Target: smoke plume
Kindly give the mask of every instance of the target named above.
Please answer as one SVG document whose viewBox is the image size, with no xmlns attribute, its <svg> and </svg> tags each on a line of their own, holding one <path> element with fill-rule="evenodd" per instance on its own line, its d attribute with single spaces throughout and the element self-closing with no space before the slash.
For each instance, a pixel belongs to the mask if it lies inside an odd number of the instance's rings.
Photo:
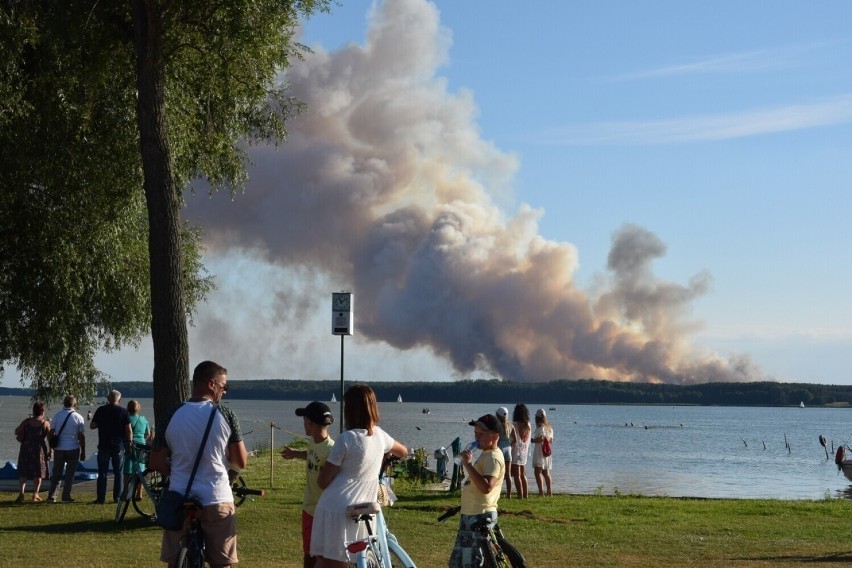
<svg viewBox="0 0 852 568">
<path fill-rule="evenodd" d="M 733 362 L 693 351 L 686 340 L 697 324 L 688 320 L 690 303 L 708 290 L 709 275 L 697 275 L 685 286 L 657 279 L 650 263 L 665 253 L 665 246 L 651 231 L 627 224 L 614 234 L 604 287 L 592 293 L 579 290 L 573 280 L 578 256 L 574 245 L 543 239 L 537 223 L 544 212 L 524 204 L 505 212 L 518 159 L 483 139 L 477 127 L 477 109 L 470 92 L 449 92 L 438 71 L 448 60 L 451 38 L 432 5 L 419 1 L 384 2 L 371 14 L 366 42 L 330 52 L 317 48 L 283 77 L 309 110 L 289 124 L 289 140 L 277 150 L 267 147 L 251 148 L 250 186 L 232 202 L 226 194 L 189 196 L 188 218 L 205 226 L 209 256 L 233 259 L 245 254 L 304 279 L 302 285 L 276 286 L 276 294 L 257 299 L 258 313 L 243 314 L 245 324 L 263 322 L 265 335 L 234 331 L 207 316 L 197 322 L 203 338 L 220 346 L 240 342 L 250 353 L 257 345 L 286 340 L 284 351 L 306 349 L 312 338 L 295 336 L 285 340 L 273 330 L 279 324 L 298 329 L 307 316 L 309 282 L 326 281 L 355 293 L 357 334 L 402 351 L 422 347 L 449 361 L 460 376 L 477 371 L 517 381 L 590 378 L 673 382 L 748 380 L 753 372 L 747 359 Z"/>
</svg>

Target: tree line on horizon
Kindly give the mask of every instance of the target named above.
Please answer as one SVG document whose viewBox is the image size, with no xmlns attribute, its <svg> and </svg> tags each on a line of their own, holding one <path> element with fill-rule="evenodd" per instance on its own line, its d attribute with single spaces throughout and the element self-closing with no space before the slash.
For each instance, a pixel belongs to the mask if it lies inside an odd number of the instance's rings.
<svg viewBox="0 0 852 568">
<path fill-rule="evenodd" d="M 529 383 L 494 380 L 465 380 L 450 382 L 425 382 L 346 381 L 345 386 L 359 382 L 369 382 L 380 402 L 395 402 L 398 396 L 408 403 L 475 402 L 507 405 L 520 403 L 544 405 L 565 404 L 658 404 L 724 406 L 816 406 L 852 406 L 852 385 L 830 385 L 803 383 L 752 382 L 744 383 L 707 383 L 683 385 L 622 382 L 588 379 Z M 340 382 L 324 380 L 247 380 L 229 380 L 232 387 L 227 394 L 228 399 L 269 400 L 330 401 L 333 395 L 340 399 Z M 107 390 L 114 388 L 122 392 L 123 398 L 154 398 L 153 383 L 144 381 L 103 383 L 98 390 L 98 397 L 105 399 Z M 32 396 L 33 390 L 22 388 L 0 388 L 0 394 Z"/>
</svg>

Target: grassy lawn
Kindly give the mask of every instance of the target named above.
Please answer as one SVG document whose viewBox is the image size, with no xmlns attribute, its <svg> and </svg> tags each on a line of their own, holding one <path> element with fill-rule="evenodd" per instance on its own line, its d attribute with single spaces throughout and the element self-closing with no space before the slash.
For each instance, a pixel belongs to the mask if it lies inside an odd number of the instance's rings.
<svg viewBox="0 0 852 568">
<path fill-rule="evenodd" d="M 847 542 L 852 524 L 852 503 L 836 499 L 813 501 L 682 499 L 633 496 L 583 496 L 559 495 L 549 499 L 501 500 L 500 521 L 508 539 L 525 555 L 530 567 L 667 567 L 839 565 L 852 562 L 852 543 Z M 130 509 L 123 525 L 113 524 L 114 505 L 93 505 L 93 485 L 74 487 L 75 504 L 14 504 L 15 492 L 0 494 L 0 533 L 3 545 L 0 566 L 122 567 L 157 566 L 161 531 Z M 244 475 L 250 486 L 267 489 L 267 496 L 246 502 L 238 511 L 238 534 L 241 565 L 252 567 L 301 567 L 300 508 L 305 463 L 281 460 L 276 454 L 271 484 L 269 454 L 252 458 Z M 455 538 L 457 519 L 437 524 L 436 516 L 457 502 L 459 497 L 402 483 L 395 487 L 400 500 L 385 513 L 392 531 L 420 568 L 445 567 Z"/>
</svg>

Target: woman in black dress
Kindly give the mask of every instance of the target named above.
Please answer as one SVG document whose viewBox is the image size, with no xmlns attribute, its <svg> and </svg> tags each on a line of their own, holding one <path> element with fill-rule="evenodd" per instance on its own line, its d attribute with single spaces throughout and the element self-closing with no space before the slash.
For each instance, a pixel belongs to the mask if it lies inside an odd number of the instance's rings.
<svg viewBox="0 0 852 568">
<path fill-rule="evenodd" d="M 16 502 L 24 502 L 27 481 L 31 478 L 34 482 L 32 502 L 38 502 L 42 501 L 39 495 L 42 479 L 49 479 L 48 466 L 48 448 L 46 442 L 46 438 L 50 430 L 50 421 L 44 418 L 45 404 L 39 401 L 34 403 L 32 416 L 23 420 L 15 431 L 16 438 L 21 443 L 17 466 L 20 485 L 20 491 Z"/>
</svg>

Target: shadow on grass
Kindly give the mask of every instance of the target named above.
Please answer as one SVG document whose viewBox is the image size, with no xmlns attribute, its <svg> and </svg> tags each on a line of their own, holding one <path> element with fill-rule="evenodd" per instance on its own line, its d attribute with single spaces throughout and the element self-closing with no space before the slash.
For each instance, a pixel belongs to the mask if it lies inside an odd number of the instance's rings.
<svg viewBox="0 0 852 568">
<path fill-rule="evenodd" d="M 529 509 L 525 509 L 513 511 L 498 508 L 498 513 L 501 518 L 509 518 L 513 517 L 564 525 L 587 522 L 587 519 L 544 516 Z M 420 512 L 433 513 L 436 519 L 452 507 L 457 506 L 458 502 L 450 505 L 446 503 L 446 498 L 441 499 L 419 499 L 419 501 L 433 501 L 436 503 L 416 504 L 399 501 L 392 507 L 398 510 L 406 510 Z"/>
<path fill-rule="evenodd" d="M 3 528 L 3 532 L 31 533 L 35 534 L 46 533 L 53 535 L 58 534 L 71 535 L 75 534 L 96 533 L 102 534 L 106 533 L 123 532 L 134 530 L 149 529 L 162 530 L 149 519 L 138 516 L 132 517 L 128 516 L 122 523 L 117 524 L 113 521 L 109 520 L 64 522 L 23 525 L 10 525 Z"/>
<path fill-rule="evenodd" d="M 814 556 L 792 555 L 763 556 L 755 557 L 743 557 L 737 559 L 745 562 L 752 561 L 757 561 L 782 564 L 791 564 L 795 565 L 806 564 L 847 564 L 852 562 L 852 552 L 839 553 L 828 555 Z"/>
</svg>

